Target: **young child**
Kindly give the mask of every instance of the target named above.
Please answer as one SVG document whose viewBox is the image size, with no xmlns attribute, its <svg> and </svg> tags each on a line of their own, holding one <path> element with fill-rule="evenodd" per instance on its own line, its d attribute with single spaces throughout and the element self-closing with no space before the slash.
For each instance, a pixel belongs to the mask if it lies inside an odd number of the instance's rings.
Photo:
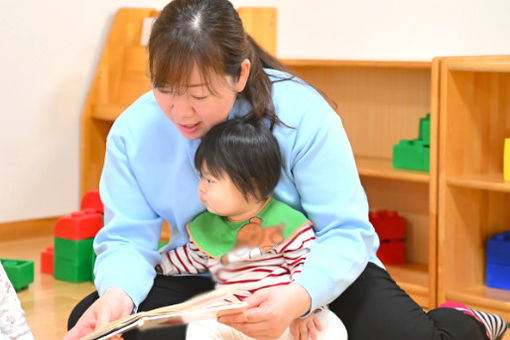
<svg viewBox="0 0 510 340">
<path fill-rule="evenodd" d="M 0 340 L 12 339 L 25 340 L 33 340 L 34 338 L 26 322 L 25 315 L 15 291 L 0 261 Z"/>
<path fill-rule="evenodd" d="M 300 212 L 269 196 L 278 183 L 281 171 L 281 156 L 277 140 L 263 123 L 257 123 L 245 118 L 233 118 L 213 127 L 203 138 L 195 154 L 195 166 L 200 175 L 198 194 L 202 203 L 207 209 L 187 225 L 190 241 L 185 245 L 162 254 L 161 261 L 158 271 L 166 275 L 210 271 L 218 286 L 240 283 L 250 283 L 250 290 L 236 294 L 233 299 L 242 300 L 254 292 L 268 287 L 291 284 L 299 274 L 315 237 L 312 223 Z M 324 308 L 303 318 L 295 320 L 280 339 L 306 338 L 313 333 L 317 333 L 317 339 L 339 340 L 347 338 L 346 330 L 341 321 L 330 311 Z M 251 339 L 238 331 L 214 320 L 206 320 L 192 323 L 188 326 L 187 339 Z"/>
</svg>

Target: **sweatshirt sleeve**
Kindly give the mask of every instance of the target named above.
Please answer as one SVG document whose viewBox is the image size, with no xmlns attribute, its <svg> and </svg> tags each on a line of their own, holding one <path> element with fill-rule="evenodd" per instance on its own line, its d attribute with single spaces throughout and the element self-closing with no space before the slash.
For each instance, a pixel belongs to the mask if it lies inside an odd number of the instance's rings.
<svg viewBox="0 0 510 340">
<path fill-rule="evenodd" d="M 299 276 L 295 281 L 306 289 L 312 300 L 311 310 L 330 303 L 337 297 L 359 276 L 378 247 L 378 240 L 374 230 L 368 220 L 368 203 L 358 175 L 351 147 L 339 117 L 322 98 L 311 105 L 303 116 L 296 131 L 297 135 L 292 151 L 291 170 L 295 185 L 301 198 L 301 204 L 308 217 L 314 224 L 316 239 Z"/>
<path fill-rule="evenodd" d="M 156 249 L 160 237 L 162 220 L 153 210 L 146 200 L 138 184 L 129 162 L 125 136 L 128 131 L 124 130 L 122 134 L 116 134 L 114 130 L 115 124 L 107 139 L 105 160 L 100 183 L 100 195 L 105 208 L 104 221 L 105 225 L 96 236 L 94 246 L 97 256 L 95 267 L 95 284 L 101 296 L 109 287 L 116 286 L 124 290 L 130 297 L 135 305 L 135 311 L 151 289 L 155 275 L 155 266 L 159 263 L 160 256 Z"/>
</svg>

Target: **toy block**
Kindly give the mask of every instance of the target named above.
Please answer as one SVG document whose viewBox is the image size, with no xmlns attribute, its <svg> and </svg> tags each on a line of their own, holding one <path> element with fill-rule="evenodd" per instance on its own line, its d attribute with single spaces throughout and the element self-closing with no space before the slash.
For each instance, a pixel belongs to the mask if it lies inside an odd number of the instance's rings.
<svg viewBox="0 0 510 340">
<path fill-rule="evenodd" d="M 426 113 L 428 114 L 423 118 L 420 118 L 419 131 L 419 137 L 418 139 L 422 141 L 424 146 L 430 146 L 430 113 Z"/>
<path fill-rule="evenodd" d="M 54 247 L 47 247 L 47 249 L 42 252 L 41 253 L 41 258 L 40 256 L 41 264 L 41 272 L 44 273 L 53 274 L 54 272 Z"/>
<path fill-rule="evenodd" d="M 380 240 L 397 240 L 405 238 L 405 222 L 403 217 L 399 216 L 396 211 L 389 211 L 382 210 L 378 211 L 369 213 L 369 219 L 378 235 Z"/>
<path fill-rule="evenodd" d="M 99 190 L 93 190 L 88 192 L 87 192 L 83 197 L 81 201 L 81 210 L 89 209 L 93 209 L 96 212 L 103 214 L 104 212 L 104 207 L 100 197 Z"/>
<path fill-rule="evenodd" d="M 71 213 L 71 215 L 62 217 L 57 220 L 54 230 L 54 236 L 60 238 L 74 240 L 79 240 L 93 238 L 101 228 L 103 224 L 102 218 L 102 214 L 96 212 L 87 208 L 85 211 L 79 211 Z"/>
<path fill-rule="evenodd" d="M 402 140 L 397 144 L 393 146 L 393 167 L 399 168 L 428 171 L 430 162 L 430 148 L 424 144 L 420 139 L 416 139 L 414 140 Z"/>
<path fill-rule="evenodd" d="M 494 234 L 492 238 L 488 239 L 487 244 L 487 263 L 494 264 L 510 266 L 510 231 Z"/>
<path fill-rule="evenodd" d="M 510 265 L 506 265 L 494 264 L 488 263 L 486 267 L 486 286 L 494 288 L 505 289 L 510 289 Z"/>
<path fill-rule="evenodd" d="M 54 237 L 54 254 L 55 258 L 65 259 L 79 263 L 85 262 L 90 263 L 91 259 L 91 254 L 93 251 L 93 238 L 85 239 L 76 241 Z"/>
<path fill-rule="evenodd" d="M 90 281 L 91 277 L 90 272 L 90 262 L 77 263 L 73 261 L 56 257 L 55 258 L 54 277 L 59 280 L 78 283 L 81 282 Z"/>
<path fill-rule="evenodd" d="M 404 241 L 381 241 L 381 243 L 377 253 L 378 258 L 385 264 L 400 264 L 405 262 L 405 245 Z"/>
<path fill-rule="evenodd" d="M 506 138 L 504 144 L 504 179 L 506 182 L 510 182 L 510 138 Z"/>
<path fill-rule="evenodd" d="M 4 269 L 16 292 L 28 288 L 28 285 L 34 281 L 34 262 L 27 260 L 5 259 L 0 259 L 2 265 Z"/>
</svg>

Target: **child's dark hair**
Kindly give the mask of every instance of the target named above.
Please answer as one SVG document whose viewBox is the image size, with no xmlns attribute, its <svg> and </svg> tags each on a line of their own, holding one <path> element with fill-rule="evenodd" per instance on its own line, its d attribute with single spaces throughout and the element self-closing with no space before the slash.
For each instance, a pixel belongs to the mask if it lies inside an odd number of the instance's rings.
<svg viewBox="0 0 510 340">
<path fill-rule="evenodd" d="M 282 161 L 278 142 L 269 129 L 263 122 L 245 118 L 233 118 L 214 126 L 203 138 L 196 152 L 194 160 L 196 169 L 202 174 L 204 164 L 212 176 L 219 178 L 226 175 L 243 194 L 247 198 L 251 196 L 262 199 L 268 196 L 274 189 L 279 181 Z"/>
</svg>

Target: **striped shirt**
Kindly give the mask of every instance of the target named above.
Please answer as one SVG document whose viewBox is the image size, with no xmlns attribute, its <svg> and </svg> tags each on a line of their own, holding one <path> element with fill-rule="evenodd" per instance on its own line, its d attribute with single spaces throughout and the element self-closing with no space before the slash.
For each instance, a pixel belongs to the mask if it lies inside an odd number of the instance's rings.
<svg viewBox="0 0 510 340">
<path fill-rule="evenodd" d="M 256 248 L 238 248 L 228 253 L 229 259 L 225 265 L 221 257 L 213 256 L 205 252 L 192 240 L 183 246 L 174 249 L 161 255 L 161 265 L 156 269 L 165 275 L 170 275 L 187 273 L 196 274 L 209 270 L 219 287 L 232 284 L 249 284 L 250 289 L 244 292 L 240 292 L 236 297 L 241 300 L 258 290 L 281 285 L 287 285 L 294 281 L 299 274 L 315 237 L 311 222 L 308 222 L 293 233 L 287 240 L 264 252 Z"/>
</svg>

